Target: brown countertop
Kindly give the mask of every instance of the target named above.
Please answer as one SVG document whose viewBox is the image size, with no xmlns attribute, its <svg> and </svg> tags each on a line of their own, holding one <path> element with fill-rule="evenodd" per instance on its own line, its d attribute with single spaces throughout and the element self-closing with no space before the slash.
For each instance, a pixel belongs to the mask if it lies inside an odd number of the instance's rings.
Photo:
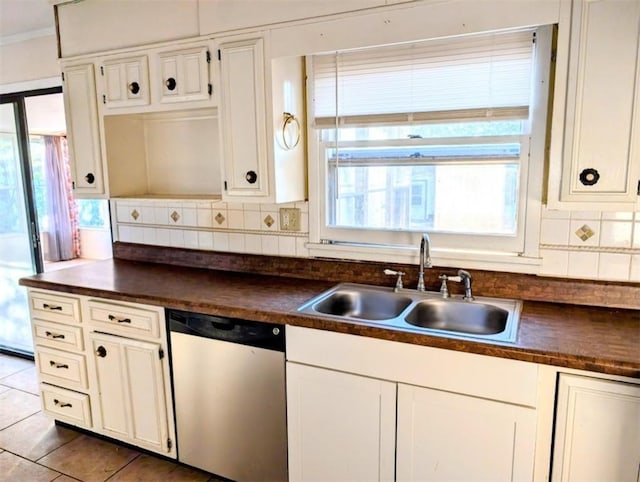
<svg viewBox="0 0 640 482">
<path fill-rule="evenodd" d="M 217 315 L 261 321 L 275 322 L 468 352 L 630 377 L 640 378 L 640 310 L 591 307 L 534 301 L 524 301 L 517 340 L 512 345 L 449 338 L 301 314 L 296 312 L 297 307 L 337 283 L 333 281 L 320 281 L 228 271 L 224 271 L 115 259 L 91 263 L 72 268 L 22 278 L 20 284 L 24 286 L 155 305 Z"/>
</svg>

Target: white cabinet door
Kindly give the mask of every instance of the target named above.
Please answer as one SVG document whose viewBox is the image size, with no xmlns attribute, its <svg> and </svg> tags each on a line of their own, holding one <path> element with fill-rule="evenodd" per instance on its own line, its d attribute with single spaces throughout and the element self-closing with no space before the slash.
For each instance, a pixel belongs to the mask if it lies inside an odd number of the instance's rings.
<svg viewBox="0 0 640 482">
<path fill-rule="evenodd" d="M 158 89 L 160 93 L 160 102 L 165 103 L 204 100 L 208 100 L 212 94 L 209 76 L 210 53 L 207 45 L 194 48 L 176 51 L 162 52 L 158 54 L 159 69 L 161 78 L 153 80 L 158 83 Z"/>
<path fill-rule="evenodd" d="M 100 69 L 103 80 L 103 90 L 102 101 L 107 109 L 143 105 L 148 105 L 150 97 L 149 95 L 148 62 L 146 54 L 137 57 L 113 59 L 103 62 Z"/>
<path fill-rule="evenodd" d="M 640 74 L 640 3 L 636 0 L 577 0 L 565 3 L 566 12 L 560 22 L 556 84 L 556 98 L 552 132 L 549 206 L 562 207 L 562 202 L 574 203 L 574 209 L 617 209 L 627 207 L 633 208 L 638 199 L 638 184 L 640 177 Z"/>
<path fill-rule="evenodd" d="M 63 66 L 63 84 L 69 153 L 75 198 L 90 197 L 96 197 L 105 194 L 102 167 L 102 161 L 97 107 L 94 64 Z"/>
<path fill-rule="evenodd" d="M 532 481 L 536 430 L 536 414 L 534 409 L 437 390 L 398 384 L 397 450 L 397 481 L 482 481 Z"/>
<path fill-rule="evenodd" d="M 394 479 L 396 387 L 394 383 L 288 362 L 287 367 L 287 395 L 289 462 L 289 481 L 330 481 L 370 482 L 383 480 L 390 481 Z"/>
<path fill-rule="evenodd" d="M 242 196 L 258 196 L 263 197 L 269 195 L 269 187 L 267 165 L 266 119 L 263 38 L 253 38 L 246 40 L 224 42 L 219 45 L 219 64 L 221 89 L 220 96 L 220 132 L 223 145 L 223 163 L 224 197 L 229 200 Z"/>
<path fill-rule="evenodd" d="M 559 376 L 552 481 L 600 481 L 637 482 L 640 472 L 640 386 L 611 381 L 565 374 Z"/>
<path fill-rule="evenodd" d="M 89 336 L 93 353 L 99 396 L 95 405 L 100 414 L 96 419 L 98 426 L 106 434 L 144 448 L 167 454 L 171 447 L 168 435 L 168 409 L 165 397 L 164 380 L 160 345 L 100 333 L 92 332 Z"/>
</svg>

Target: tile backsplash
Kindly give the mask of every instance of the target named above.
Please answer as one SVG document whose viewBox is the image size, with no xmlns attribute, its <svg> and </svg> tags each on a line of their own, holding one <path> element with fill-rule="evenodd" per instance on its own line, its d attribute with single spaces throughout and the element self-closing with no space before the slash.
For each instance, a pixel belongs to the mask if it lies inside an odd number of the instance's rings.
<svg viewBox="0 0 640 482">
<path fill-rule="evenodd" d="M 111 200 L 114 240 L 132 243 L 242 253 L 302 257 L 308 257 L 309 215 L 307 202 L 281 204 L 228 203 L 217 200 L 176 200 L 143 198 L 139 199 L 124 198 Z M 540 256 L 542 260 L 539 274 L 549 276 L 601 280 L 640 282 L 640 212 L 553 211 L 543 207 L 540 230 Z M 300 216 L 299 231 L 284 230 L 281 226 L 281 208 L 297 210 Z"/>
<path fill-rule="evenodd" d="M 540 240 L 540 255 L 543 261 L 540 274 L 552 276 L 620 281 L 640 281 L 640 212 L 555 211 L 544 208 L 541 221 Z"/>
<path fill-rule="evenodd" d="M 279 205 L 273 204 L 228 203 L 214 200 L 208 201 L 193 201 L 143 198 L 139 199 L 125 198 L 111 200 L 114 240 L 133 243 L 231 252 L 301 257 L 309 257 L 309 252 L 305 245 L 308 239 L 308 206 L 306 202 L 291 203 Z M 299 231 L 283 230 L 280 226 L 280 208 L 297 209 L 300 214 Z"/>
</svg>

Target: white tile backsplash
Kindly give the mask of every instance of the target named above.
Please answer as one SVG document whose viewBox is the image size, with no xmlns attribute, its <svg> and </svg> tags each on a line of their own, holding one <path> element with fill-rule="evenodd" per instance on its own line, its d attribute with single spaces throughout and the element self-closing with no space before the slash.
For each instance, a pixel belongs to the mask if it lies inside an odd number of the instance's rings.
<svg viewBox="0 0 640 482">
<path fill-rule="evenodd" d="M 245 234 L 245 248 L 247 253 L 256 254 L 262 254 L 262 248 L 261 235 L 251 234 Z"/>
<path fill-rule="evenodd" d="M 184 247 L 187 248 L 195 249 L 199 248 L 198 232 L 191 230 L 184 230 Z"/>
<path fill-rule="evenodd" d="M 640 254 L 636 254 L 631 256 L 630 277 L 630 281 L 636 282 L 640 282 Z"/>
<path fill-rule="evenodd" d="M 631 259 L 631 255 L 627 254 L 607 253 L 599 253 L 599 258 L 598 279 L 609 280 L 627 281 L 629 278 Z"/>
<path fill-rule="evenodd" d="M 207 231 L 199 231 L 198 234 L 198 243 L 199 249 L 208 250 L 213 250 L 213 232 Z"/>
<path fill-rule="evenodd" d="M 269 255 L 279 255 L 279 247 L 278 236 L 268 235 L 262 235 L 261 238 L 262 254 Z"/>
<path fill-rule="evenodd" d="M 570 226 L 570 221 L 567 219 L 543 219 L 541 223 L 540 243 L 543 244 L 562 245 L 566 246 L 569 242 Z"/>
<path fill-rule="evenodd" d="M 590 220 L 571 220 L 570 225 L 569 246 L 599 246 L 600 221 Z M 593 232 L 592 236 L 585 240 L 581 239 L 579 235 L 575 233 L 585 227 L 590 228 Z"/>
<path fill-rule="evenodd" d="M 540 255 L 542 258 L 542 263 L 539 274 L 551 276 L 559 276 L 566 277 L 568 272 L 569 256 L 569 252 L 564 250 L 548 250 L 540 249 Z"/>
<path fill-rule="evenodd" d="M 233 229 L 244 229 L 244 212 L 241 210 L 235 210 L 229 209 L 227 212 L 227 224 L 228 228 Z M 213 216 L 217 215 L 217 213 Z"/>
<path fill-rule="evenodd" d="M 214 250 L 219 251 L 229 251 L 229 237 L 228 233 L 217 231 L 213 233 L 213 246 Z"/>
<path fill-rule="evenodd" d="M 572 278 L 576 278 L 597 279 L 598 273 L 599 252 L 570 251 L 568 262 L 569 260 L 567 275 Z"/>
<path fill-rule="evenodd" d="M 601 220 L 601 212 L 595 211 L 570 211 L 570 218 L 573 220 Z"/>
<path fill-rule="evenodd" d="M 296 238 L 287 236 L 277 236 L 276 238 L 278 241 L 278 254 L 281 256 L 285 256 L 296 257 Z"/>
<path fill-rule="evenodd" d="M 262 230 L 262 217 L 260 211 L 244 211 L 244 229 L 253 230 Z"/>
<path fill-rule="evenodd" d="M 632 241 L 632 230 L 633 226 L 631 222 L 623 221 L 613 221 L 603 220 L 601 223 L 601 228 L 599 244 L 602 247 L 611 247 L 630 248 Z"/>
<path fill-rule="evenodd" d="M 241 253 L 245 252 L 245 234 L 241 233 L 229 233 L 229 251 L 234 252 Z"/>
</svg>

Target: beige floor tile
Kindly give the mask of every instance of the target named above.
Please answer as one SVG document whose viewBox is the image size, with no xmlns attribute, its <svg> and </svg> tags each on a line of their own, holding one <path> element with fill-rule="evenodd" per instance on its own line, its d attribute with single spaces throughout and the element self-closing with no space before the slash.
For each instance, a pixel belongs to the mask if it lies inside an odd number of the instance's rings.
<svg viewBox="0 0 640 482">
<path fill-rule="evenodd" d="M 29 461 L 5 451 L 0 454 L 0 477 L 3 482 L 48 482 L 57 478 L 60 474 L 47 468 Z"/>
<path fill-rule="evenodd" d="M 0 380 L 8 376 L 16 373 L 23 370 L 34 366 L 34 362 L 32 361 L 13 356 L 6 355 L 4 354 L 0 354 Z"/>
<path fill-rule="evenodd" d="M 0 394 L 9 390 L 10 390 L 10 388 L 6 386 L 0 384 Z"/>
<path fill-rule="evenodd" d="M 73 478 L 65 475 L 60 475 L 58 478 L 54 479 L 54 482 L 78 482 L 78 479 Z"/>
<path fill-rule="evenodd" d="M 14 374 L 6 377 L 0 380 L 0 385 L 6 386 L 31 393 L 35 395 L 39 395 L 39 387 L 37 373 L 35 366 L 25 369 Z"/>
<path fill-rule="evenodd" d="M 142 454 L 121 470 L 112 477 L 109 482 L 159 481 L 172 482 L 206 482 L 210 479 L 210 475 L 204 472 L 194 469 L 182 466 L 175 463 L 148 455 Z"/>
<path fill-rule="evenodd" d="M 81 435 L 72 441 L 38 460 L 38 463 L 85 482 L 93 482 L 104 481 L 126 465 L 140 453 L 90 436 Z"/>
<path fill-rule="evenodd" d="M 39 412 L 5 429 L 0 431 L 0 447 L 13 453 L 30 460 L 35 461 L 46 455 L 56 449 L 80 436 L 78 432 L 62 427 L 56 426 L 54 420 L 41 412 Z"/>
<path fill-rule="evenodd" d="M 0 430 L 5 428 L 40 411 L 41 408 L 40 397 L 14 389 L 10 389 L 0 394 L 0 407 L 3 407 L 0 411 Z"/>
</svg>

